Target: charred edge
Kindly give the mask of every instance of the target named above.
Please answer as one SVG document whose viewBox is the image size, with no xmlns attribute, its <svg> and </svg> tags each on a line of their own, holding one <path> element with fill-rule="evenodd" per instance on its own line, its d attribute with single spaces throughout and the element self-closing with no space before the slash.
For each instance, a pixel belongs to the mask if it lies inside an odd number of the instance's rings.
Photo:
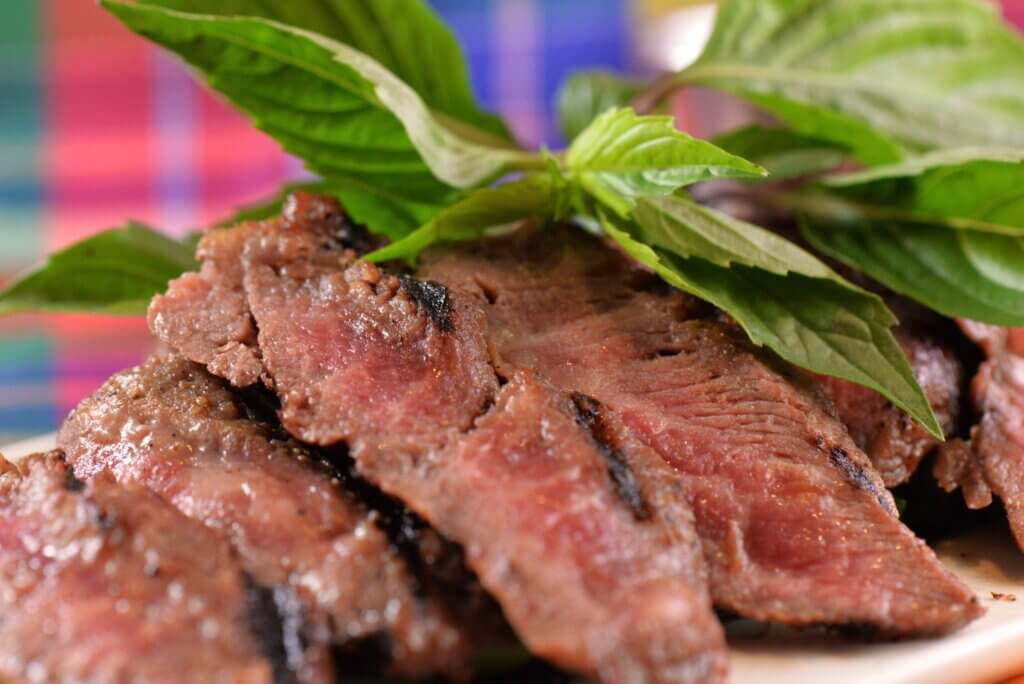
<svg viewBox="0 0 1024 684">
<path fill-rule="evenodd" d="M 70 492 L 79 492 L 84 489 L 85 483 L 76 476 L 72 467 L 68 466 L 65 471 L 65 489 Z"/>
<path fill-rule="evenodd" d="M 432 321 L 442 333 L 454 333 L 454 327 L 450 295 L 446 287 L 435 282 L 421 280 L 405 275 L 398 275 L 400 285 L 416 302 L 420 307 L 426 310 Z"/>
<path fill-rule="evenodd" d="M 344 446 L 326 448 L 312 446 L 311 453 L 328 466 L 332 473 L 366 508 L 375 513 L 374 522 L 384 532 L 392 546 L 410 570 L 413 580 L 413 593 L 420 599 L 427 597 L 425 588 L 427 569 L 420 552 L 421 533 L 427 526 L 423 520 L 399 501 L 381 491 L 358 475 L 354 463 Z"/>
<path fill-rule="evenodd" d="M 302 634 L 303 621 L 297 600 L 289 589 L 281 587 L 269 588 L 257 584 L 245 573 L 246 593 L 246 615 L 249 625 L 249 629 L 261 652 L 271 665 L 274 684 L 299 684 L 297 671 L 303 663 L 306 644 Z"/>
<path fill-rule="evenodd" d="M 90 501 L 90 505 L 88 509 L 91 522 L 104 534 L 111 533 L 117 527 L 118 519 L 116 512 L 105 510 L 98 504 L 94 501 Z"/>
<path fill-rule="evenodd" d="M 831 463 L 855 486 L 873 495 L 885 510 L 891 510 L 885 495 L 879 488 L 865 469 L 851 459 L 847 451 L 840 447 L 830 447 L 828 452 Z M 819 448 L 824 447 L 823 440 L 819 440 Z"/>
<path fill-rule="evenodd" d="M 324 249 L 350 248 L 360 254 L 368 252 L 379 246 L 379 241 L 375 239 L 363 225 L 353 222 L 335 198 L 302 191 L 296 191 L 287 197 L 282 208 L 282 215 L 286 229 L 294 229 L 303 224 L 314 224 L 320 233 L 328 236 L 328 241 L 322 245 Z"/>
<path fill-rule="evenodd" d="M 412 594 L 419 600 L 438 599 L 446 609 L 460 621 L 478 623 L 481 615 L 502 615 L 501 610 L 493 598 L 481 589 L 478 578 L 466 564 L 463 548 L 440 535 L 421 518 L 398 500 L 386 494 L 356 474 L 354 463 L 343 446 L 329 449 L 315 447 L 312 452 L 332 469 L 333 473 L 362 504 L 375 513 L 374 522 L 386 535 L 390 543 L 409 570 Z"/>
<path fill-rule="evenodd" d="M 612 446 L 601 422 L 600 411 L 601 407 L 598 401 L 582 393 L 573 392 L 571 397 L 575 411 L 575 421 L 588 432 L 606 462 L 608 473 L 619 495 L 628 506 L 636 519 L 640 521 L 646 520 L 651 516 L 638 486 L 635 477 L 624 455 Z"/>
<path fill-rule="evenodd" d="M 380 674 L 387 669 L 382 667 L 382 663 L 389 663 L 394 649 L 392 637 L 388 631 L 379 631 L 358 639 L 330 648 L 335 666 L 338 681 L 352 681 L 354 677 L 362 681 L 381 681 Z"/>
<path fill-rule="evenodd" d="M 359 475 L 345 445 L 324 447 L 297 442 L 311 457 L 311 466 L 324 468 L 328 473 L 342 483 L 343 488 L 368 510 L 372 512 L 375 525 L 383 531 L 392 547 L 410 571 L 413 595 L 422 600 L 428 597 L 427 586 L 433 583 L 432 573 L 421 553 L 422 532 L 429 529 L 428 524 L 398 500 L 384 493 Z M 281 405 L 276 395 L 263 386 L 234 391 L 248 419 L 258 423 L 274 438 L 284 442 L 296 443 L 276 419 Z"/>
<path fill-rule="evenodd" d="M 65 469 L 65 479 L 64 486 L 67 491 L 72 492 L 79 492 L 84 491 L 85 483 L 75 475 L 72 465 L 68 463 L 66 455 L 62 450 L 53 451 L 63 464 Z"/>
<path fill-rule="evenodd" d="M 236 403 L 242 410 L 248 420 L 261 426 L 274 437 L 283 441 L 287 441 L 291 438 L 278 421 L 278 413 L 281 407 L 279 398 L 270 390 L 258 383 L 249 387 L 243 388 L 232 388 L 232 393 L 236 399 Z"/>
</svg>

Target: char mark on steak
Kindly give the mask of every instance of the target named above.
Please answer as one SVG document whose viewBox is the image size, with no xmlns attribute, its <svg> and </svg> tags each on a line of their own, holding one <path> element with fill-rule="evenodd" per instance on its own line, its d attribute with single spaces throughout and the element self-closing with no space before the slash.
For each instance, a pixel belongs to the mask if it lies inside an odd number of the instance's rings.
<svg viewBox="0 0 1024 684">
<path fill-rule="evenodd" d="M 360 475 L 412 508 L 446 536 L 463 545 L 468 561 L 531 651 L 562 666 L 607 681 L 689 682 L 721 681 L 725 666 L 723 635 L 708 602 L 692 516 L 677 487 L 670 485 L 671 470 L 654 452 L 638 447 L 622 451 L 644 500 L 650 502 L 650 519 L 638 522 L 607 475 L 608 463 L 589 431 L 579 426 L 571 399 L 529 373 L 514 372 L 503 385 L 493 367 L 484 315 L 475 300 L 447 291 L 439 311 L 436 287 L 420 282 L 412 288 L 374 266 L 320 253 L 322 228 L 311 221 L 299 227 L 264 222 L 205 239 L 235 245 L 231 251 L 200 246 L 207 291 L 180 279 L 150 308 L 154 331 L 172 346 L 230 380 L 230 373 L 196 354 L 187 337 L 195 329 L 180 311 L 219 310 L 207 293 L 213 289 L 239 291 L 259 333 L 256 348 L 266 381 L 281 398 L 281 424 L 303 441 L 324 446 L 346 443 Z M 237 270 L 220 260 L 236 258 Z"/>
<path fill-rule="evenodd" d="M 871 460 L 887 487 L 894 487 L 908 481 L 923 459 L 939 447 L 940 442 L 901 410 L 875 391 L 834 377 L 817 376 L 816 380 L 826 395 L 834 404 L 839 418 L 847 426 L 853 439 Z M 954 436 L 960 431 L 964 388 L 967 380 L 963 360 L 965 348 L 969 344 L 950 321 L 900 297 L 890 295 L 885 299 L 901 321 L 894 331 L 896 338 L 909 360 L 919 384 L 925 393 L 945 434 Z"/>
<path fill-rule="evenodd" d="M 73 468 L 67 467 L 65 470 L 65 480 L 64 485 L 66 490 L 70 492 L 79 492 L 83 490 L 85 485 L 83 481 L 76 477 Z M 64 457 L 63 452 L 60 452 L 62 460 Z"/>
<path fill-rule="evenodd" d="M 891 636 L 949 632 L 983 612 L 971 592 L 940 564 L 931 550 L 896 519 L 893 502 L 880 477 L 813 387 L 776 358 L 752 347 L 737 328 L 688 296 L 667 288 L 638 286 L 637 267 L 596 238 L 570 228 L 556 228 L 490 242 L 437 247 L 422 255 L 419 275 L 446 284 L 455 295 L 474 295 L 487 314 L 490 339 L 503 369 L 532 368 L 560 388 L 593 396 L 618 420 L 621 439 L 655 451 L 675 469 L 676 481 L 693 509 L 710 572 L 711 594 L 718 607 L 743 616 L 792 624 L 865 624 Z"/>
<path fill-rule="evenodd" d="M 119 485 L 104 475 L 83 483 L 71 477 L 59 451 L 30 457 L 17 467 L 0 466 L 0 591 L 5 605 L 0 613 L 0 675 L 26 681 L 154 682 L 209 681 L 315 684 L 333 682 L 323 643 L 300 642 L 287 662 L 277 664 L 265 656 L 248 608 L 246 578 L 217 536 L 140 487 Z M 307 628 L 302 616 L 296 616 L 293 628 L 299 634 Z M 159 573 L 147 570 L 159 563 Z"/>
<path fill-rule="evenodd" d="M 303 607 L 290 587 L 282 586 L 270 588 L 257 585 L 246 574 L 247 618 L 252 632 L 261 651 L 272 667 L 274 684 L 299 684 L 294 663 L 301 662 L 307 646 L 304 631 Z"/>
<path fill-rule="evenodd" d="M 879 486 L 876 480 L 862 463 L 855 462 L 846 450 L 841 447 L 832 446 L 827 449 L 830 461 L 849 481 L 859 488 L 871 493 L 883 507 L 891 513 L 895 513 L 891 498 L 885 489 Z M 823 437 L 817 436 L 816 441 L 817 449 L 826 450 L 826 443 Z"/>
<path fill-rule="evenodd" d="M 629 506 L 637 520 L 647 520 L 650 515 L 634 475 L 625 456 L 610 444 L 609 437 L 600 420 L 600 403 L 591 397 L 579 392 L 572 392 L 570 396 L 574 405 L 577 422 L 589 432 L 600 452 L 607 462 L 608 473 L 623 501 Z"/>
<path fill-rule="evenodd" d="M 400 285 L 430 317 L 431 321 L 436 325 L 441 332 L 449 333 L 454 331 L 450 298 L 447 288 L 434 282 L 420 280 L 401 274 L 398 278 Z"/>
<path fill-rule="evenodd" d="M 352 478 L 338 478 L 319 462 L 322 456 L 289 438 L 277 425 L 263 421 L 273 416 L 273 405 L 254 387 L 236 394 L 225 382 L 179 356 L 152 357 L 141 366 L 115 375 L 93 396 L 83 401 L 64 423 L 58 438 L 77 474 L 85 480 L 105 471 L 126 483 L 141 483 L 189 516 L 221 534 L 237 551 L 241 562 L 257 583 L 266 586 L 288 585 L 310 615 L 323 616 L 329 625 L 329 639 L 339 646 L 388 632 L 391 671 L 415 676 L 438 673 L 461 676 L 469 670 L 476 643 L 501 635 L 501 612 L 479 598 L 484 593 L 467 573 L 455 587 L 435 578 L 435 565 L 458 554 L 452 546 L 419 534 L 416 541 L 400 547 L 409 565 L 392 549 L 392 542 L 378 526 L 379 518 L 393 516 L 399 507 L 393 505 L 383 514 L 367 506 L 368 485 L 354 492 Z"/>
</svg>

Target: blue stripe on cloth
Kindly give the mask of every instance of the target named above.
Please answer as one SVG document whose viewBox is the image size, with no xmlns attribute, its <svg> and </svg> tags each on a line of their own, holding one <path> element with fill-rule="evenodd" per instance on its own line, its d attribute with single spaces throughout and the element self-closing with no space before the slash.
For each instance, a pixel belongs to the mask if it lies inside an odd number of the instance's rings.
<svg viewBox="0 0 1024 684">
<path fill-rule="evenodd" d="M 7 208 L 17 207 L 21 208 L 27 205 L 33 207 L 38 206 L 42 200 L 42 191 L 36 178 L 13 178 L 11 179 L 0 179 L 0 204 Z"/>
<path fill-rule="evenodd" d="M 175 231 L 192 227 L 197 210 L 195 203 L 197 197 L 195 171 L 196 163 L 194 152 L 195 114 L 194 90 L 191 76 L 182 64 L 164 52 L 154 52 L 155 67 L 152 88 L 154 119 L 153 135 L 156 143 L 156 161 L 155 178 L 157 203 L 160 210 L 162 227 Z"/>
<path fill-rule="evenodd" d="M 492 109 L 496 107 L 496 94 L 493 81 L 494 41 L 491 26 L 491 19 L 493 12 L 493 3 L 489 0 L 432 0 L 431 4 L 448 26 L 452 29 L 464 52 L 468 63 L 474 92 L 481 103 L 486 107 Z"/>
<path fill-rule="evenodd" d="M 60 418 L 57 414 L 55 405 L 51 402 L 34 405 L 24 405 L 8 407 L 0 407 L 0 432 L 3 436 L 4 443 L 17 440 L 42 433 L 52 431 L 59 422 Z"/>
<path fill-rule="evenodd" d="M 17 332 L 13 327 L 17 321 L 6 320 L 0 328 L 4 332 L 0 338 L 0 435 L 3 439 L 0 444 L 52 430 L 59 420 L 54 393 L 52 344 L 48 335 Z"/>
<path fill-rule="evenodd" d="M 628 0 L 525 0 L 431 0 L 432 5 L 455 32 L 466 53 L 475 91 L 486 107 L 503 109 L 513 128 L 532 130 L 532 122 L 539 122 L 538 141 L 554 148 L 563 145 L 554 114 L 554 96 L 565 77 L 574 70 L 596 66 L 621 70 L 628 66 L 629 50 Z M 508 25 L 502 18 L 514 17 L 514 25 Z M 537 45 L 527 45 L 532 39 Z"/>
<path fill-rule="evenodd" d="M 628 20 L 625 0 L 587 0 L 585 12 L 581 12 L 581 4 L 576 0 L 545 0 L 539 3 L 543 11 L 541 21 L 541 43 L 542 83 L 540 91 L 541 103 L 546 109 L 544 138 L 549 146 L 558 147 L 564 144 L 555 116 L 554 101 L 558 89 L 569 74 L 577 70 L 598 67 L 624 71 L 628 61 Z"/>
</svg>

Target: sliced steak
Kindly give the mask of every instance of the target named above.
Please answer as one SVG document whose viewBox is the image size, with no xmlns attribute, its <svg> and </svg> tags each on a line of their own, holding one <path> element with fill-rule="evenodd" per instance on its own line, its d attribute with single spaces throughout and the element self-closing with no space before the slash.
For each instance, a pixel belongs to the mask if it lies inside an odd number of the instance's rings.
<svg viewBox="0 0 1024 684">
<path fill-rule="evenodd" d="M 290 585 L 310 612 L 323 612 L 330 620 L 332 641 L 344 645 L 371 638 L 385 643 L 395 672 L 418 675 L 442 672 L 455 676 L 467 673 L 475 634 L 455 621 L 438 598 L 423 590 L 375 521 L 381 514 L 369 510 L 301 445 L 274 435 L 272 428 L 251 417 L 252 410 L 222 381 L 182 357 L 152 358 L 139 367 L 117 374 L 73 412 L 63 426 L 58 439 L 78 477 L 86 479 L 108 470 L 120 481 L 142 483 L 186 514 L 223 534 L 236 550 L 247 571 L 262 585 Z"/>
<path fill-rule="evenodd" d="M 254 385 L 264 372 L 257 343 L 255 324 L 249 312 L 242 286 L 243 254 L 249 248 L 279 250 L 283 257 L 301 258 L 352 259 L 353 248 L 364 249 L 371 243 L 364 230 L 350 222 L 336 201 L 329 198 L 299 192 L 290 196 L 284 206 L 282 218 L 246 224 L 245 230 L 216 229 L 207 234 L 200 243 L 197 254 L 203 265 L 200 272 L 186 274 L 175 281 L 175 287 L 155 298 L 149 310 L 149 324 L 154 333 L 188 358 L 209 367 L 210 371 L 240 387 Z M 317 241 L 313 243 L 303 225 L 317 225 Z M 195 307 L 197 301 L 205 302 L 205 306 Z"/>
<path fill-rule="evenodd" d="M 795 624 L 826 623 L 865 626 L 898 635 L 941 633 L 957 628 L 983 612 L 971 592 L 940 564 L 931 550 L 897 520 L 890 495 L 864 455 L 794 370 L 751 348 L 740 332 L 695 300 L 668 289 L 598 241 L 576 230 L 555 229 L 485 244 L 437 249 L 425 256 L 420 275 L 448 284 L 456 292 L 474 292 L 487 309 L 493 342 L 504 365 L 534 369 L 562 388 L 583 392 L 601 401 L 637 440 L 655 450 L 678 471 L 678 482 L 692 505 L 710 571 L 712 595 L 717 606 L 749 617 Z"/>
<path fill-rule="evenodd" d="M 961 439 L 951 439 L 939 447 L 933 468 L 933 474 L 940 487 L 948 493 L 961 489 L 967 507 L 971 509 L 982 509 L 992 504 L 992 491 L 985 474 L 985 464 L 969 443 Z"/>
<path fill-rule="evenodd" d="M 0 603 L 0 673 L 28 681 L 129 683 L 198 681 L 249 684 L 332 681 L 324 648 L 313 645 L 302 632 L 302 618 L 283 608 L 287 593 L 262 588 L 247 581 L 227 549 L 216 536 L 138 486 L 122 487 L 105 476 L 83 483 L 64 465 L 60 452 L 30 457 L 18 467 L 0 464 Z"/>
<path fill-rule="evenodd" d="M 1018 546 L 1024 549 L 1024 328 L 1008 329 L 960 320 L 963 331 L 983 349 L 988 358 L 981 366 L 971 385 L 971 395 L 981 420 L 971 431 L 971 445 L 975 453 L 987 484 L 1003 503 Z M 973 470 L 965 469 L 966 477 L 959 481 L 964 487 L 965 497 L 971 497 Z"/>
<path fill-rule="evenodd" d="M 280 221 L 279 239 L 270 236 L 274 223 L 241 226 L 232 239 L 241 243 L 242 287 L 256 329 L 263 376 L 281 398 L 281 423 L 298 438 L 325 446 L 346 441 L 359 473 L 421 514 L 442 533 L 463 545 L 469 562 L 531 651 L 562 666 L 610 682 L 720 682 L 725 666 L 723 635 L 709 605 L 690 513 L 664 462 L 648 450 L 623 450 L 603 436 L 608 429 L 598 405 L 585 396 L 569 397 L 527 374 L 510 375 L 505 384 L 492 367 L 484 319 L 478 304 L 432 282 L 388 275 L 331 247 L 322 221 Z M 155 300 L 150 320 L 163 319 L 153 329 L 174 347 L 190 331 L 187 318 L 178 328 L 163 299 Z M 167 298 L 190 296 L 186 278 L 172 285 Z M 202 294 L 185 308 L 217 307 Z M 224 275 L 228 269 L 215 265 L 203 272 Z"/>
<path fill-rule="evenodd" d="M 845 424 L 857 445 L 867 454 L 888 488 L 907 482 L 924 457 L 937 448 L 940 442 L 906 414 L 874 390 L 832 377 L 821 376 L 817 379 L 827 395 L 834 403 L 840 420 Z M 895 330 L 896 338 L 907 355 L 918 381 L 929 400 L 945 434 L 954 435 L 958 429 L 964 368 L 950 342 L 935 333 L 942 326 L 937 316 L 922 320 L 920 316 L 905 315 L 902 310 L 896 309 L 903 324 Z"/>
</svg>

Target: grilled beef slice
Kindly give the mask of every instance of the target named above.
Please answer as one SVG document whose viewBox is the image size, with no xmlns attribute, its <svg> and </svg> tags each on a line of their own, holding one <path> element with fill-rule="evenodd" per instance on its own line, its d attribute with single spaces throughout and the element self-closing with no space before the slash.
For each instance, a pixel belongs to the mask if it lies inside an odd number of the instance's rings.
<svg viewBox="0 0 1024 684">
<path fill-rule="evenodd" d="M 658 452 L 673 467 L 694 511 L 710 572 L 712 596 L 717 606 L 744 616 L 793 624 L 827 623 L 866 626 L 895 635 L 942 633 L 955 629 L 982 613 L 972 593 L 939 563 L 931 550 L 896 519 L 892 498 L 862 452 L 820 402 L 815 390 L 801 385 L 800 374 L 751 347 L 739 331 L 693 299 L 665 287 L 595 239 L 573 229 L 551 229 L 536 235 L 468 246 L 437 248 L 424 256 L 420 275 L 448 284 L 454 291 L 473 292 L 486 307 L 491 326 L 491 341 L 505 365 L 535 370 L 563 389 L 584 392 L 601 401 L 639 441 Z"/>
<path fill-rule="evenodd" d="M 941 443 L 904 412 L 875 391 L 834 377 L 820 376 L 817 381 L 835 405 L 839 419 L 845 424 L 854 440 L 870 459 L 887 487 L 894 487 L 909 480 L 924 457 L 937 448 Z M 950 342 L 934 333 L 942 325 L 936 316 L 927 320 L 915 321 L 896 308 L 902 324 L 893 332 L 907 356 L 918 381 L 929 400 L 945 434 L 955 434 L 959 424 L 963 367 Z"/>
<path fill-rule="evenodd" d="M 370 264 L 356 263 L 323 233 L 331 224 L 286 213 L 282 220 L 240 226 L 230 237 L 215 233 L 205 240 L 233 243 L 234 254 L 203 247 L 203 271 L 174 282 L 165 297 L 155 299 L 149 315 L 160 338 L 200 362 L 207 358 L 184 340 L 196 332 L 188 315 L 178 325 L 175 312 L 217 307 L 204 293 L 238 284 L 193 287 L 193 279 L 223 279 L 229 268 L 210 261 L 232 257 L 242 265 L 241 287 L 257 331 L 261 375 L 280 397 L 282 425 L 302 440 L 323 445 L 347 442 L 359 473 L 421 514 L 442 533 L 463 545 L 469 562 L 531 651 L 562 666 L 610 682 L 697 682 L 722 680 L 725 666 L 723 636 L 709 605 L 691 515 L 665 463 L 648 449 L 622 450 L 596 402 L 586 396 L 561 394 L 527 372 L 500 378 L 493 369 L 480 305 L 431 282 L 385 274 Z"/>
<path fill-rule="evenodd" d="M 972 428 L 970 442 L 975 459 L 968 458 L 963 451 L 959 451 L 960 459 L 951 458 L 960 477 L 955 483 L 963 486 L 965 498 L 970 503 L 973 498 L 978 507 L 992 499 L 977 483 L 977 474 L 980 470 L 988 487 L 1001 499 L 1017 543 L 1024 551 L 1024 328 L 1010 329 L 959 320 L 964 333 L 980 346 L 987 356 L 971 384 L 971 396 L 981 420 Z"/>
<path fill-rule="evenodd" d="M 472 632 L 455 621 L 436 596 L 426 595 L 374 519 L 380 514 L 371 512 L 298 443 L 277 439 L 269 427 L 250 417 L 246 406 L 224 381 L 208 374 L 202 367 L 176 356 L 152 358 L 139 367 L 117 374 L 72 413 L 63 426 L 58 439 L 78 477 L 86 479 L 108 470 L 121 482 L 141 483 L 191 517 L 222 533 L 235 548 L 247 572 L 263 585 L 291 585 L 307 611 L 324 613 L 330 621 L 332 641 L 342 645 L 370 638 L 386 645 L 394 671 L 416 675 L 442 672 L 455 676 L 468 672 Z"/>
<path fill-rule="evenodd" d="M 29 457 L 16 468 L 0 460 L 0 657 L 0 674 L 27 681 L 120 683 L 137 682 L 223 682 L 237 684 L 331 682 L 325 650 L 301 633 L 301 620 L 287 613 L 286 594 L 249 582 L 218 538 L 138 486 L 122 487 L 106 476 L 82 483 L 63 462 L 61 452 Z"/>
</svg>

